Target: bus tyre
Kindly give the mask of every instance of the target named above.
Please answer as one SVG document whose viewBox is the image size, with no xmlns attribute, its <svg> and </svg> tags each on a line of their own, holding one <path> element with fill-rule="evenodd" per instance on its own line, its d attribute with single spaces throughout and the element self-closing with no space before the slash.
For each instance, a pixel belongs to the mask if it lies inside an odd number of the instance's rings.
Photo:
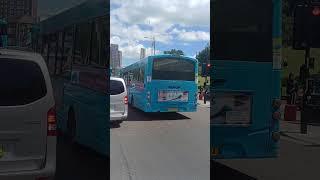
<svg viewBox="0 0 320 180">
<path fill-rule="evenodd" d="M 67 130 L 67 138 L 68 142 L 72 144 L 72 145 L 75 144 L 76 127 L 76 123 L 75 114 L 73 108 L 71 108 L 68 113 Z"/>
</svg>

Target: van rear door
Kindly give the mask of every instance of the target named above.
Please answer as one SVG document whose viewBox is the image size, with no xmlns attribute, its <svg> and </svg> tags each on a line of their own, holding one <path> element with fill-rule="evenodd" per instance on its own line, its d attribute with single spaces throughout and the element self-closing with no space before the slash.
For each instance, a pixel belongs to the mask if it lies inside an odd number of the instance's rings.
<svg viewBox="0 0 320 180">
<path fill-rule="evenodd" d="M 47 116 L 48 110 L 52 107 L 54 102 L 52 96 L 48 95 L 48 82 L 46 83 L 43 73 L 43 71 L 38 64 L 32 61 L 16 58 L 9 56 L 0 56 L 0 82 L 1 86 L 0 91 L 0 173 L 9 172 L 40 169 L 42 167 L 45 160 L 47 135 Z"/>
</svg>

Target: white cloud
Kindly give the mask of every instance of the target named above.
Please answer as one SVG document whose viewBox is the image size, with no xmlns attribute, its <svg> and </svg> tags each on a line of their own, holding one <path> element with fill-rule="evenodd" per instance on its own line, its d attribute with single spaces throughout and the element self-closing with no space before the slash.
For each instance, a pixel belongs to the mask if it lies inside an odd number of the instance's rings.
<svg viewBox="0 0 320 180">
<path fill-rule="evenodd" d="M 123 51 L 123 56 L 124 62 L 127 58 L 131 60 L 140 58 L 140 49 L 145 48 L 141 42 L 142 41 L 151 41 L 151 39 L 147 39 L 144 37 L 155 37 L 156 43 L 160 42 L 166 44 L 177 42 L 177 40 L 182 41 L 185 46 L 194 41 L 208 41 L 210 36 L 208 32 L 200 31 L 188 31 L 187 28 L 194 27 L 209 27 L 210 21 L 210 10 L 209 6 L 210 2 L 209 0 L 147 0 L 111 0 L 111 6 L 115 6 L 117 8 L 111 9 L 110 20 L 111 43 L 117 44 L 119 45 L 119 49 Z M 152 48 L 148 47 L 146 50 L 146 54 L 148 55 L 152 54 Z M 185 29 L 180 30 L 175 28 L 169 32 L 168 31 L 177 25 L 180 27 Z M 160 54 L 159 49 L 155 53 Z"/>
<path fill-rule="evenodd" d="M 210 34 L 209 32 L 201 31 L 186 31 L 185 29 L 179 30 L 176 28 L 174 28 L 171 32 L 171 34 L 177 35 L 179 40 L 186 41 L 209 41 L 210 39 Z"/>
</svg>

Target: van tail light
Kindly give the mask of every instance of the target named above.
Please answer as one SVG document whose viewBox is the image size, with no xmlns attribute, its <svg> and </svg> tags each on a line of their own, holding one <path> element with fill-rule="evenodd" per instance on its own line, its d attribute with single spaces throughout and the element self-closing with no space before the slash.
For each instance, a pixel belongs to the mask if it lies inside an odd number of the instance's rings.
<svg viewBox="0 0 320 180">
<path fill-rule="evenodd" d="M 125 96 L 124 99 L 124 103 L 127 104 L 128 104 L 128 96 Z"/>
<path fill-rule="evenodd" d="M 48 111 L 47 116 L 47 136 L 57 136 L 57 128 L 56 113 L 55 107 L 53 107 Z"/>
</svg>

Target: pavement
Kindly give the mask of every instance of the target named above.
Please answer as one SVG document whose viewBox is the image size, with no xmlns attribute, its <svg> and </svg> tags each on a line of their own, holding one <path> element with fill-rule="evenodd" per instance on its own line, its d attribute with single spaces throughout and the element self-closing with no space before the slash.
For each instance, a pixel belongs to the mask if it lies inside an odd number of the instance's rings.
<svg viewBox="0 0 320 180">
<path fill-rule="evenodd" d="M 281 107 L 282 117 L 280 122 L 280 126 L 281 134 L 284 138 L 289 138 L 292 140 L 296 141 L 305 145 L 320 145 L 320 125 L 314 124 L 308 124 L 307 129 L 307 134 L 301 134 L 300 131 L 301 122 L 300 124 L 301 116 L 301 112 L 297 111 L 296 117 L 296 121 L 288 121 L 284 120 L 284 111 L 285 101 Z"/>
<path fill-rule="evenodd" d="M 204 100 L 203 99 L 201 100 L 198 99 L 197 102 L 198 105 L 202 107 L 210 108 L 210 101 L 206 101 L 206 104 L 204 104 Z"/>
</svg>

